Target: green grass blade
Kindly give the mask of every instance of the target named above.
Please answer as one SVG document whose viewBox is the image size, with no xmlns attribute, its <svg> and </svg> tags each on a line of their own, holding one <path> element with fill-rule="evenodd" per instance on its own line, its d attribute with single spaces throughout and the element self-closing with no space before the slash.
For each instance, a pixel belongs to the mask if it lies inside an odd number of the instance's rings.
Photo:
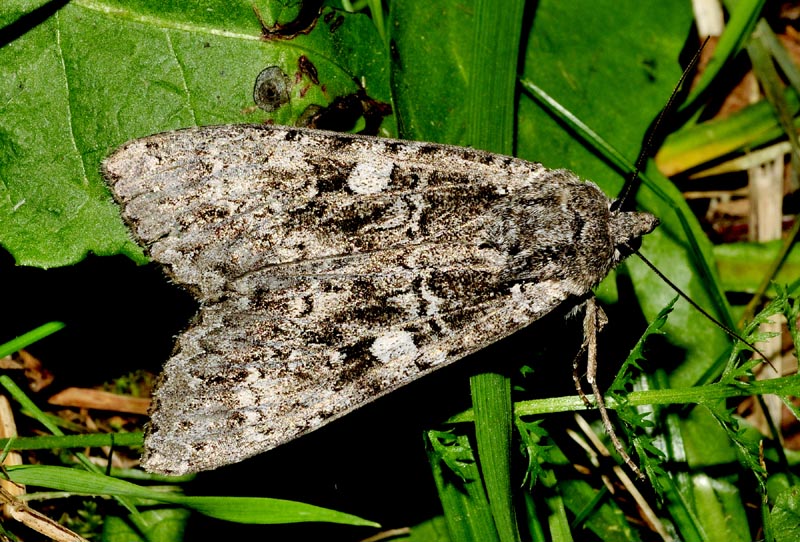
<svg viewBox="0 0 800 542">
<path fill-rule="evenodd" d="M 7 467 L 9 478 L 16 483 L 47 487 L 78 494 L 99 495 L 109 495 L 134 499 L 144 499 L 184 506 L 205 515 L 226 521 L 255 524 L 268 524 L 310 522 L 324 522 L 363 526 L 380 527 L 377 523 L 336 511 L 302 503 L 277 499 L 246 497 L 194 497 L 162 492 L 101 474 L 63 467 L 30 465 Z"/>
<path fill-rule="evenodd" d="M 42 325 L 12 340 L 0 345 L 0 358 L 10 355 L 64 328 L 65 324 L 61 322 L 54 321 Z"/>
<path fill-rule="evenodd" d="M 740 51 L 751 33 L 761 15 L 765 0 L 742 0 L 735 3 L 732 7 L 730 15 L 726 28 L 718 42 L 713 57 L 707 65 L 700 79 L 696 82 L 693 90 L 681 106 L 679 111 L 691 110 L 699 99 L 703 96 L 732 57 Z"/>
<path fill-rule="evenodd" d="M 523 12 L 525 4 L 524 0 L 505 2 L 502 9 L 492 0 L 479 0 L 475 3 L 474 38 L 469 73 L 467 104 L 468 111 L 467 142 L 474 147 L 508 155 L 513 153 L 516 86 Z M 511 474 L 512 408 L 510 379 L 503 374 L 489 372 L 471 377 L 471 391 L 476 413 L 476 439 L 481 471 L 498 534 L 502 542 L 513 542 L 520 539 L 513 504 Z"/>
<path fill-rule="evenodd" d="M 511 474 L 512 408 L 510 379 L 504 375 L 496 373 L 483 373 L 471 377 L 471 389 L 475 415 L 475 428 L 482 476 L 485 483 L 493 516 L 501 541 L 519 540 L 511 487 Z"/>
<path fill-rule="evenodd" d="M 483 483 L 469 440 L 465 435 L 456 435 L 446 432 L 432 430 L 426 433 L 426 449 L 434 480 L 443 509 L 451 540 L 462 542 L 500 542 Z"/>
<path fill-rule="evenodd" d="M 131 432 L 129 433 L 102 433 L 56 436 L 24 437 L 16 437 L 12 439 L 0 439 L 0 448 L 5 447 L 7 443 L 11 442 L 10 450 L 36 450 L 62 448 L 81 448 L 107 446 L 141 446 L 143 442 L 143 432 Z"/>
</svg>

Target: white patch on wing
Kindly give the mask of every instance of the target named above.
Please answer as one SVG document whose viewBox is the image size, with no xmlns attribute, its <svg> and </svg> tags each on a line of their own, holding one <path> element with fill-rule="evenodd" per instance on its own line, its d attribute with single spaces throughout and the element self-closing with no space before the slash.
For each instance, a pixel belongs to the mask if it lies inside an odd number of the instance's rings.
<svg viewBox="0 0 800 542">
<path fill-rule="evenodd" d="M 391 161 L 381 160 L 358 162 L 352 170 L 348 178 L 348 187 L 356 194 L 373 194 L 378 193 L 384 190 L 388 187 L 392 170 L 394 166 Z"/>
<path fill-rule="evenodd" d="M 382 363 L 387 363 L 395 359 L 406 356 L 416 356 L 418 349 L 414 342 L 412 334 L 406 331 L 392 331 L 377 337 L 370 348 L 370 352 Z"/>
</svg>

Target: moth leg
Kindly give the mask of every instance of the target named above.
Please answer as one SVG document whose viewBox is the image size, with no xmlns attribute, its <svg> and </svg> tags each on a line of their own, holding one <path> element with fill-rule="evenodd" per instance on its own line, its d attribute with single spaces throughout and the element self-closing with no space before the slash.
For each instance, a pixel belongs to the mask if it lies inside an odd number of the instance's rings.
<svg viewBox="0 0 800 542">
<path fill-rule="evenodd" d="M 587 352 L 587 380 L 591 387 L 606 431 L 616 450 L 625 463 L 639 479 L 644 479 L 644 475 L 628 454 L 616 434 L 610 419 L 603 397 L 596 381 L 597 369 L 597 333 L 607 322 L 607 315 L 597 306 L 595 298 L 589 298 L 586 302 L 586 309 L 584 319 L 584 342 Z"/>
<path fill-rule="evenodd" d="M 586 338 L 584 341 L 576 355 L 573 361 L 573 379 L 578 396 L 580 397 L 586 407 L 591 407 L 591 403 L 590 401 L 584 392 L 581 383 L 581 377 L 579 373 L 580 360 L 582 359 L 587 347 Z"/>
<path fill-rule="evenodd" d="M 589 333 L 587 333 L 587 323 L 584 321 L 584 339 L 582 344 L 573 361 L 573 379 L 577 393 L 587 408 L 593 405 L 584 392 L 581 383 L 581 376 L 579 372 L 580 362 L 587 350 L 589 337 Z M 583 310 L 585 320 L 591 310 L 597 311 L 598 315 L 594 332 L 591 334 L 594 336 L 601 331 L 607 322 L 607 317 L 600 307 L 596 305 L 594 298 L 590 299 L 577 306 L 576 310 Z M 596 363 L 594 363 L 594 371 L 592 374 L 596 375 Z M 591 305 L 588 304 L 591 300 Z"/>
</svg>

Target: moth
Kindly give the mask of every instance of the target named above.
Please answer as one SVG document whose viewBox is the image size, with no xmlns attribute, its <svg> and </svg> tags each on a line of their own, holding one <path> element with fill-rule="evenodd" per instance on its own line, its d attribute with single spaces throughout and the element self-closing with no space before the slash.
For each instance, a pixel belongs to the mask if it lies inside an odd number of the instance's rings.
<svg viewBox="0 0 800 542">
<path fill-rule="evenodd" d="M 201 303 L 197 317 L 179 336 L 156 389 L 142 464 L 149 471 L 172 474 L 201 471 L 237 462 L 308 433 L 397 388 L 516 332 L 565 303 L 577 305 L 592 298 L 592 290 L 658 222 L 651 214 L 618 210 L 598 187 L 565 170 L 550 170 L 537 163 L 467 148 L 267 125 L 222 125 L 162 133 L 126 143 L 103 163 L 103 174 L 133 234 L 173 281 L 189 290 Z"/>
</svg>

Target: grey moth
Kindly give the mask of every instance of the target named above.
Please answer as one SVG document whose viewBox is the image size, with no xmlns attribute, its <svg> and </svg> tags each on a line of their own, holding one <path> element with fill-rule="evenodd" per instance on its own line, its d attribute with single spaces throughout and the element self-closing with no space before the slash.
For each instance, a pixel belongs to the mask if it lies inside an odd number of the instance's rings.
<svg viewBox="0 0 800 542">
<path fill-rule="evenodd" d="M 650 214 L 615 210 L 601 189 L 565 170 L 550 170 L 536 163 L 466 148 L 267 125 L 222 125 L 162 133 L 127 143 L 104 162 L 103 173 L 134 235 L 173 280 L 188 289 L 201 303 L 196 319 L 179 337 L 157 385 L 142 465 L 149 471 L 173 474 L 201 471 L 237 462 L 308 433 L 405 384 L 510 335 L 565 303 L 581 304 L 638 239 L 654 229 L 658 221 Z"/>
</svg>

